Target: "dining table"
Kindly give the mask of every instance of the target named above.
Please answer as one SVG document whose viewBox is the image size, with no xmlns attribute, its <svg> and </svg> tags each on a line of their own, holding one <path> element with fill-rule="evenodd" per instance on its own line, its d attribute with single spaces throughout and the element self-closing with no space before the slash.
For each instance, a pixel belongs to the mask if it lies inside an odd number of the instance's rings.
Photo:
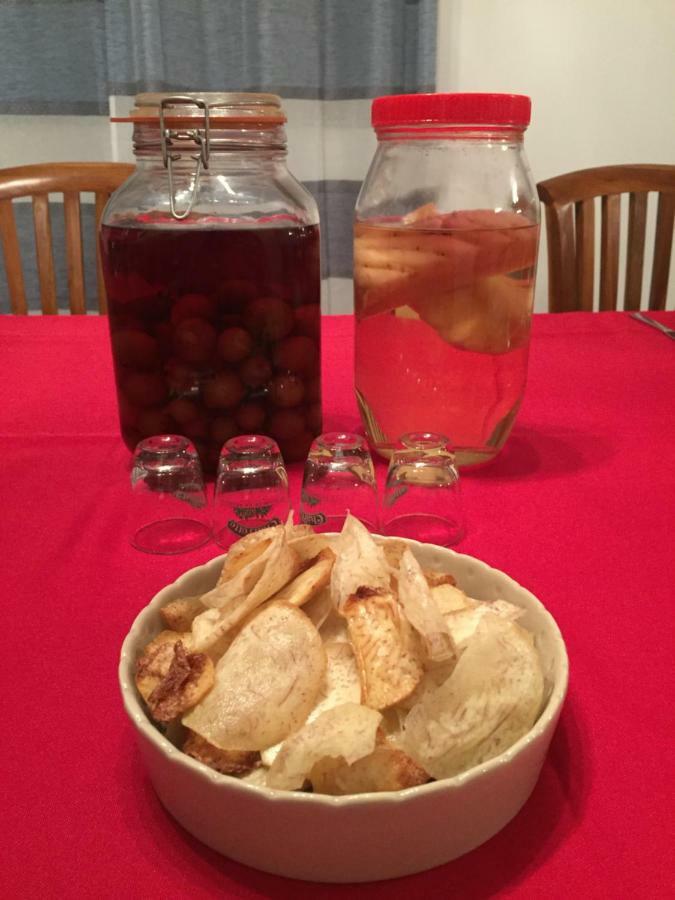
<svg viewBox="0 0 675 900">
<path fill-rule="evenodd" d="M 5 497 L 0 503 L 1 691 L 3 738 L 1 742 L 0 895 L 5 898 L 328 898 L 505 897 L 542 898 L 658 898 L 675 896 L 673 781 L 675 719 L 675 341 L 621 312 L 534 315 L 526 392 L 512 434 L 496 459 L 481 468 L 462 470 L 460 478 L 467 523 L 466 535 L 456 549 L 505 572 L 536 595 L 554 616 L 566 643 L 570 665 L 569 693 L 539 780 L 525 805 L 510 823 L 478 849 L 433 870 L 388 881 L 352 885 L 297 882 L 249 868 L 206 848 L 172 819 L 153 792 L 122 704 L 117 671 L 121 645 L 136 615 L 164 585 L 222 552 L 214 543 L 175 557 L 140 553 L 129 544 L 130 453 L 120 438 L 106 316 L 0 316 L 0 463 Z M 322 317 L 324 429 L 363 432 L 353 391 L 353 317 Z M 299 504 L 302 464 L 290 464 L 290 504 Z M 675 312 L 653 312 L 651 316 L 675 328 Z"/>
</svg>

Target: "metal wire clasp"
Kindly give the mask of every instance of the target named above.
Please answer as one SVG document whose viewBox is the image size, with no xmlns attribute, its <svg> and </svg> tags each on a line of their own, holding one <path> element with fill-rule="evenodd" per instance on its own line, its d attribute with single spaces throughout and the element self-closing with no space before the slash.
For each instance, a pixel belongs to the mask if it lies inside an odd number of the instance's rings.
<svg viewBox="0 0 675 900">
<path fill-rule="evenodd" d="M 209 117 L 208 106 L 204 100 L 184 96 L 165 97 L 160 101 L 159 116 L 159 123 L 163 164 L 168 169 L 170 210 L 173 217 L 179 220 L 185 219 L 190 213 L 194 204 L 198 191 L 200 174 L 202 169 L 209 170 L 210 142 Z M 189 154 L 196 163 L 194 183 L 190 196 L 187 208 L 179 213 L 176 209 L 174 192 L 173 169 L 173 163 L 181 158 L 181 152 L 172 152 L 176 142 L 193 141 L 199 149 L 199 153 L 195 155 Z M 204 127 L 184 130 L 166 128 L 164 120 L 166 106 L 193 105 L 202 110 L 204 114 Z"/>
</svg>

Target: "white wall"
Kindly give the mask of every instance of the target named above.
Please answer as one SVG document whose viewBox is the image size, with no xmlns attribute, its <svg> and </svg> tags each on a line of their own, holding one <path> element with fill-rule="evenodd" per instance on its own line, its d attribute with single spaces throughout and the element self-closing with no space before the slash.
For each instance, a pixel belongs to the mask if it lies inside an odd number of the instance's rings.
<svg viewBox="0 0 675 900">
<path fill-rule="evenodd" d="M 524 93 L 532 96 L 533 116 L 526 138 L 527 151 L 535 181 L 580 168 L 623 163 L 675 163 L 675 0 L 439 0 L 437 87 L 438 91 L 498 91 Z M 543 239 L 540 257 L 536 309 L 546 310 L 546 247 Z M 675 259 L 671 268 L 668 308 L 675 308 Z"/>
</svg>

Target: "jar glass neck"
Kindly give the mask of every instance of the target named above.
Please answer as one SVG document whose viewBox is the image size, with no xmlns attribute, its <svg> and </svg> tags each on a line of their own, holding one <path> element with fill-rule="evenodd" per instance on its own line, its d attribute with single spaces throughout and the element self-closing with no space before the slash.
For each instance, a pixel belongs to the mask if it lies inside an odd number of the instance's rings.
<svg viewBox="0 0 675 900">
<path fill-rule="evenodd" d="M 382 127 L 376 130 L 378 142 L 427 141 L 440 141 L 438 140 L 518 144 L 523 143 L 525 129 L 521 127 L 505 126 L 488 126 L 454 125 L 439 123 L 422 123 L 415 125 L 406 125 Z"/>
<path fill-rule="evenodd" d="M 206 152 L 209 158 L 222 158 L 234 154 L 241 157 L 282 160 L 287 156 L 285 128 L 281 125 L 265 128 L 229 128 L 225 129 L 211 128 Z M 162 139 L 158 124 L 135 124 L 133 135 L 133 148 L 137 159 L 162 158 L 163 154 Z M 174 136 L 166 149 L 173 157 L 188 159 L 200 154 L 203 147 L 203 131 L 200 130 L 202 144 L 194 138 L 194 133 L 187 131 Z"/>
</svg>

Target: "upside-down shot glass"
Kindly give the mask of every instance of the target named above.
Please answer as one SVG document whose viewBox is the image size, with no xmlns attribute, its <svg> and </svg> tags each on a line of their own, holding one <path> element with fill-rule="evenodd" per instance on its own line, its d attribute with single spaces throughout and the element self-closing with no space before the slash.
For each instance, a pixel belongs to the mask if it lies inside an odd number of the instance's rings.
<svg viewBox="0 0 675 900">
<path fill-rule="evenodd" d="M 383 501 L 382 520 L 383 530 L 386 535 L 403 537 L 444 546 L 457 544 L 465 534 L 465 523 L 458 472 L 455 463 L 455 456 L 447 436 L 426 432 L 414 432 L 402 436 L 390 459 Z"/>
<path fill-rule="evenodd" d="M 131 509 L 133 520 L 131 543 L 136 549 L 147 553 L 172 555 L 190 551 L 207 543 L 211 537 L 204 483 L 198 455 L 194 446 L 186 437 L 170 434 L 163 434 L 144 439 L 137 445 L 134 453 L 131 477 L 132 498 Z"/>
<path fill-rule="evenodd" d="M 224 444 L 220 455 L 214 497 L 214 538 L 221 547 L 227 548 L 238 539 L 255 530 L 283 523 L 286 519 L 289 511 L 288 479 L 282 456 L 277 444 L 272 438 L 263 435 L 251 434 L 233 437 Z"/>
<path fill-rule="evenodd" d="M 313 441 L 305 464 L 300 505 L 300 519 L 302 523 L 311 525 L 319 532 L 340 531 L 348 512 L 360 519 L 371 531 L 378 528 L 378 506 L 377 487 L 371 455 L 365 438 L 359 435 L 341 432 L 324 433 Z"/>
</svg>

